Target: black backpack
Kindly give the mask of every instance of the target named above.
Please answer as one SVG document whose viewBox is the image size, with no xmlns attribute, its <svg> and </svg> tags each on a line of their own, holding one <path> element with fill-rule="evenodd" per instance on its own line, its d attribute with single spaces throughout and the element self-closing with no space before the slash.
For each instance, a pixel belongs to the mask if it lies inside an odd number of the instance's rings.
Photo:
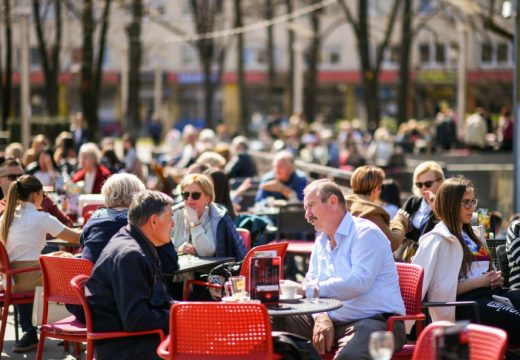
<svg viewBox="0 0 520 360">
<path fill-rule="evenodd" d="M 292 333 L 280 331 L 273 331 L 272 334 L 274 352 L 279 355 L 285 360 L 321 360 L 321 356 L 314 347 L 311 341 L 301 336 Z"/>
<path fill-rule="evenodd" d="M 193 285 L 189 295 L 189 301 L 220 301 L 223 296 L 223 284 L 232 276 L 240 275 L 242 261 L 239 262 L 227 262 L 219 265 L 210 270 L 210 272 L 201 276 L 201 279 L 212 284 L 217 284 L 222 286 L 222 289 L 216 289 Z"/>
</svg>

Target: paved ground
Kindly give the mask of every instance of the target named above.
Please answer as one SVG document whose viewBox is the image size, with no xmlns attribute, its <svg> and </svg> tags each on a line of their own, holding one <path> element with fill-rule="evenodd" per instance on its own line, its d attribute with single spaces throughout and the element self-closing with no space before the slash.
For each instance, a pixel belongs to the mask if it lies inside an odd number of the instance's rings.
<svg viewBox="0 0 520 360">
<path fill-rule="evenodd" d="M 15 337 L 12 312 L 8 318 L 6 333 L 4 340 L 4 348 L 0 359 L 36 359 L 36 350 L 23 354 L 12 353 L 12 348 L 15 342 Z M 76 359 L 76 357 L 64 351 L 63 346 L 58 346 L 59 340 L 47 339 L 45 343 L 45 349 L 43 359 L 48 360 L 71 360 Z M 22 335 L 20 331 L 20 336 Z"/>
</svg>

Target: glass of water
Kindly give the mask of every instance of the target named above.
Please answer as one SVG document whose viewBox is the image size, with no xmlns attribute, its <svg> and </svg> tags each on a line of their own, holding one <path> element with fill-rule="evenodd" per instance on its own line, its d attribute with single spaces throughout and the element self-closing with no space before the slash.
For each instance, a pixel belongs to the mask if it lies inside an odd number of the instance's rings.
<svg viewBox="0 0 520 360">
<path fill-rule="evenodd" d="M 389 331 L 376 331 L 371 333 L 369 343 L 369 350 L 371 357 L 375 360 L 387 360 L 391 359 L 393 353 L 394 347 L 394 340 L 393 333 Z"/>
<path fill-rule="evenodd" d="M 316 275 L 312 274 L 307 274 L 303 282 L 303 287 L 305 290 L 306 298 L 308 302 L 314 303 L 318 302 L 319 296 L 319 279 Z"/>
</svg>

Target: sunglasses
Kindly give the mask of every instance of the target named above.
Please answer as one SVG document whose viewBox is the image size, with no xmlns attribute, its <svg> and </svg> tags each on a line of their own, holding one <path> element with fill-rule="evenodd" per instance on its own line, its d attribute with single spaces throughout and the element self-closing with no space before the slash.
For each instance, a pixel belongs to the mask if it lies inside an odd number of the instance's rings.
<svg viewBox="0 0 520 360">
<path fill-rule="evenodd" d="M 440 180 L 441 179 L 436 179 L 432 181 L 418 182 L 415 183 L 415 186 L 420 189 L 424 186 L 427 188 L 430 188 L 433 184 L 434 183 Z"/>
<path fill-rule="evenodd" d="M 11 181 L 16 181 L 19 177 L 23 175 L 24 174 L 7 174 L 9 175 L 4 175 L 0 177 L 2 178 L 6 178 Z"/>
<path fill-rule="evenodd" d="M 188 200 L 191 194 L 191 198 L 194 200 L 199 200 L 201 197 L 202 193 L 200 192 L 182 192 L 181 194 L 183 199 L 186 200 Z"/>
<path fill-rule="evenodd" d="M 478 199 L 475 199 L 471 200 L 462 200 L 461 203 L 464 207 L 464 208 L 468 210 L 472 208 L 476 208 L 478 204 Z"/>
</svg>

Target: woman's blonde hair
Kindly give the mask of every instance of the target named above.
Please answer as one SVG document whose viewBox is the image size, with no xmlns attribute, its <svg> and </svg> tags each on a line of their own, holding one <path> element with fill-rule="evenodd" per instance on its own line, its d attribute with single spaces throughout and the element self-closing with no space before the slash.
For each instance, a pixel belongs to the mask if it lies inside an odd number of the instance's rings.
<svg viewBox="0 0 520 360">
<path fill-rule="evenodd" d="M 191 175 L 186 175 L 180 184 L 181 191 L 184 191 L 185 187 L 194 184 L 198 185 L 205 194 L 210 197 L 213 203 L 215 196 L 213 185 L 210 179 L 206 175 L 200 174 L 189 174 Z"/>
<path fill-rule="evenodd" d="M 42 183 L 35 176 L 29 175 L 23 175 L 15 181 L 11 183 L 7 195 L 7 202 L 0 225 L 0 231 L 1 241 L 5 244 L 7 244 L 7 239 L 10 227 L 12 223 L 17 205 L 21 202 L 27 202 L 32 194 L 43 190 Z"/>
<path fill-rule="evenodd" d="M 384 170 L 376 166 L 365 165 L 357 168 L 353 173 L 350 180 L 351 188 L 355 194 L 365 195 L 369 195 L 372 190 L 377 187 L 382 185 L 385 175 Z"/>
<path fill-rule="evenodd" d="M 130 205 L 134 194 L 139 192 L 145 190 L 145 187 L 141 180 L 135 175 L 127 173 L 125 173 L 111 175 L 102 186 L 101 193 L 104 198 L 105 207 L 112 208 L 121 207 L 128 208 Z"/>
</svg>

